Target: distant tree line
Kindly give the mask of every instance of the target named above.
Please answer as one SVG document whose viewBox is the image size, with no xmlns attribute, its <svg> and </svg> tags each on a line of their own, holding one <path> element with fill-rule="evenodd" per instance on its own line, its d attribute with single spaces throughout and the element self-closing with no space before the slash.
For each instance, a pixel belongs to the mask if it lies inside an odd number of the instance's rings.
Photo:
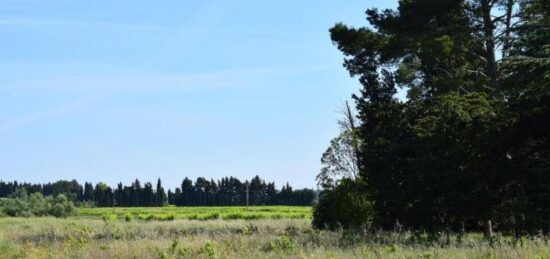
<svg viewBox="0 0 550 259">
<path fill-rule="evenodd" d="M 311 189 L 294 190 L 288 183 L 283 186 L 281 190 L 277 190 L 273 182 L 267 183 L 258 176 L 244 182 L 234 177 L 225 177 L 218 181 L 208 180 L 203 177 L 198 177 L 195 182 L 186 177 L 178 188 L 166 191 L 159 178 L 155 188 L 149 181 L 143 184 L 137 179 L 127 187 L 120 182 L 115 189 L 101 182 L 94 185 L 86 181 L 83 186 L 75 180 L 69 181 L 60 181 L 44 184 L 37 184 L 0 181 L 0 198 L 12 196 L 22 189 L 27 193 L 39 193 L 45 196 L 57 197 L 61 194 L 77 204 L 88 206 L 107 207 L 115 206 L 124 207 L 142 207 L 163 206 L 168 204 L 180 206 L 242 206 L 247 204 L 247 195 L 249 205 L 311 205 L 316 195 L 315 191 Z"/>
<path fill-rule="evenodd" d="M 202 177 L 197 178 L 194 184 L 190 179 L 186 178 L 183 181 L 180 188 L 176 188 L 174 194 L 169 190 L 168 197 L 170 204 L 181 206 L 221 206 L 246 205 L 247 190 L 248 188 L 248 197 L 250 205 L 311 205 L 315 196 L 315 192 L 311 189 L 294 190 L 288 183 L 282 187 L 280 191 L 276 189 L 273 182 L 267 183 L 257 176 L 250 181 L 242 182 L 238 179 L 233 177 L 226 177 L 217 182 L 211 180 L 209 181 Z"/>
</svg>

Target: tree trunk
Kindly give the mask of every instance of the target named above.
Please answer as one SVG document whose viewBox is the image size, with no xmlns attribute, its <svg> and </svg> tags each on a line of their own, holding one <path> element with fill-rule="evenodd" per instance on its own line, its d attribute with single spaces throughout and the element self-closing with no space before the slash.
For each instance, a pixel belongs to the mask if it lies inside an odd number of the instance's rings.
<svg viewBox="0 0 550 259">
<path fill-rule="evenodd" d="M 491 220 L 487 220 L 485 223 L 485 236 L 490 238 L 491 237 L 493 236 L 493 231 L 492 222 Z"/>
<path fill-rule="evenodd" d="M 506 58 L 508 54 L 509 50 L 511 46 L 510 38 L 511 30 L 511 24 L 513 8 L 514 4 L 514 0 L 508 0 L 505 8 L 506 14 L 504 24 L 505 22 L 505 28 L 503 42 L 502 54 L 502 58 Z"/>
<path fill-rule="evenodd" d="M 487 63 L 486 69 L 487 75 L 490 80 L 490 85 L 493 90 L 493 95 L 498 95 L 500 91 L 498 88 L 497 75 L 497 67 L 495 55 L 494 25 L 491 16 L 491 8 L 492 10 L 491 0 L 481 0 L 481 10 L 483 22 L 483 28 L 485 40 L 485 58 Z"/>
</svg>

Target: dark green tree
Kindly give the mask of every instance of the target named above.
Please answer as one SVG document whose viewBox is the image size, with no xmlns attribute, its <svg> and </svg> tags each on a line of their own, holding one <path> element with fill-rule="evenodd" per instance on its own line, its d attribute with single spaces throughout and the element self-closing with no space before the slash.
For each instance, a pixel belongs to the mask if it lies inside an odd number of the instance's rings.
<svg viewBox="0 0 550 259">
<path fill-rule="evenodd" d="M 157 182 L 156 191 L 156 206 L 163 206 L 167 204 L 168 200 L 164 189 L 162 186 L 160 178 L 159 178 Z"/>
</svg>

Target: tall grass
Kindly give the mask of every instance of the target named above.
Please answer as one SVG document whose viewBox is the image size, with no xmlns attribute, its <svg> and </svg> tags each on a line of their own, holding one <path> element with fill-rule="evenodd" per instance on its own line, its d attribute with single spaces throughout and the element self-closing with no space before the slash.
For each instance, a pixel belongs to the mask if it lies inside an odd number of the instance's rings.
<svg viewBox="0 0 550 259">
<path fill-rule="evenodd" d="M 0 258 L 549 258 L 550 252 L 547 240 L 543 236 L 527 237 L 518 240 L 511 237 L 498 236 L 488 241 L 480 234 L 468 234 L 459 241 L 457 236 L 429 235 L 422 233 L 411 233 L 369 232 L 364 230 L 327 232 L 315 230 L 311 228 L 309 219 L 298 219 L 224 220 L 219 218 L 215 220 L 187 220 L 175 219 L 170 221 L 120 220 L 105 222 L 101 218 L 95 219 L 79 218 L 61 219 L 47 218 L 0 218 Z"/>
</svg>

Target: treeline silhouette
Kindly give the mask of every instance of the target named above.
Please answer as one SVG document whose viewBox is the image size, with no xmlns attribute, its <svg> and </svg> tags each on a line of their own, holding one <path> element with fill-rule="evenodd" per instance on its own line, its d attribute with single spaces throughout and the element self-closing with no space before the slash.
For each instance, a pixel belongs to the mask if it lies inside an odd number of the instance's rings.
<svg viewBox="0 0 550 259">
<path fill-rule="evenodd" d="M 63 194 L 76 203 L 85 206 L 109 207 L 113 206 L 128 207 L 146 207 L 171 205 L 184 206 L 243 206 L 247 204 L 247 196 L 249 205 L 311 205 L 316 195 L 315 191 L 311 189 L 302 189 L 294 190 L 288 183 L 279 190 L 276 189 L 274 181 L 267 183 L 258 176 L 248 181 L 242 181 L 234 177 L 225 177 L 218 181 L 208 180 L 203 177 L 198 177 L 195 182 L 186 177 L 177 189 L 165 191 L 159 178 L 155 188 L 151 182 L 142 183 L 137 179 L 128 186 L 119 183 L 114 189 L 101 181 L 94 186 L 91 182 L 85 182 L 83 186 L 75 180 L 69 181 L 62 180 L 53 183 L 37 184 L 0 181 L 0 198 L 13 196 L 18 189 L 23 189 L 28 193 L 40 193 L 46 196 L 50 195 L 55 196 Z"/>
</svg>

